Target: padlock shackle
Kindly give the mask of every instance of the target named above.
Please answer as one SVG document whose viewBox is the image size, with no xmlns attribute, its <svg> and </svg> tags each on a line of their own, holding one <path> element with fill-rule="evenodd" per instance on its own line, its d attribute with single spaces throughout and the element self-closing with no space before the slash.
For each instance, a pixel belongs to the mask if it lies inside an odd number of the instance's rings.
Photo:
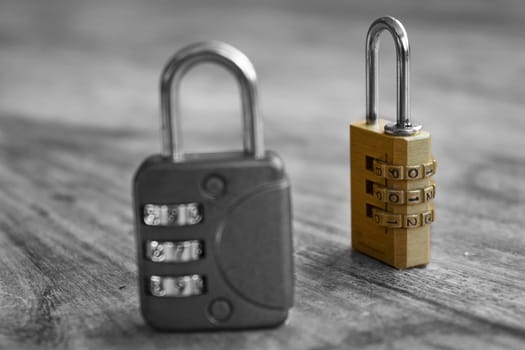
<svg viewBox="0 0 525 350">
<path fill-rule="evenodd" d="M 392 17 L 383 17 L 375 20 L 371 25 L 368 31 L 366 41 L 366 118 L 367 124 L 373 124 L 377 123 L 378 117 L 377 103 L 379 79 L 378 74 L 378 62 L 379 38 L 383 31 L 387 30 L 393 37 L 396 51 L 397 109 L 396 124 L 385 125 L 385 133 L 402 136 L 412 135 L 422 128 L 418 125 L 413 125 L 410 121 L 410 50 L 408 36 L 403 24 L 398 20 Z"/>
<path fill-rule="evenodd" d="M 249 154 L 256 158 L 263 158 L 265 153 L 263 138 L 262 122 L 258 110 L 256 83 L 257 79 L 255 69 L 246 55 L 234 47 L 221 42 L 212 41 L 192 44 L 178 51 L 167 63 L 163 70 L 160 83 L 161 97 L 161 122 L 162 144 L 162 155 L 170 158 L 176 162 L 184 160 L 181 126 L 181 120 L 179 111 L 178 94 L 180 82 L 184 75 L 195 65 L 206 62 L 219 64 L 234 75 L 240 87 L 243 121 L 243 144 L 245 153 Z M 174 107 L 172 112 L 171 89 L 174 84 L 175 98 Z"/>
</svg>

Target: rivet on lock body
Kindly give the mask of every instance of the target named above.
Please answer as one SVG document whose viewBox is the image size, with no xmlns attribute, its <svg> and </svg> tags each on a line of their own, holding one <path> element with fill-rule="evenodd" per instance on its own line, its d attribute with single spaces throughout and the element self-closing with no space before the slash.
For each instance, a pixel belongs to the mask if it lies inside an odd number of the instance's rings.
<svg viewBox="0 0 525 350">
<path fill-rule="evenodd" d="M 429 132 L 421 130 L 421 126 L 410 122 L 409 79 L 409 44 L 407 34 L 402 24 L 392 17 L 382 17 L 373 22 L 368 32 L 366 42 L 366 59 L 367 107 L 366 120 L 352 123 L 350 127 L 351 215 L 352 248 L 397 268 L 405 268 L 428 264 L 430 260 L 430 225 L 434 220 L 434 209 L 435 185 L 432 178 L 436 170 L 436 164 L 431 151 L 431 137 Z M 397 63 L 397 122 L 389 123 L 377 117 L 378 59 L 379 36 L 385 30 L 391 33 L 395 43 Z"/>
<path fill-rule="evenodd" d="M 133 185 L 140 300 L 143 317 L 153 327 L 164 330 L 202 330 L 268 327 L 279 325 L 286 319 L 293 300 L 293 272 L 290 185 L 281 160 L 274 152 L 264 150 L 262 124 L 257 108 L 256 73 L 249 59 L 234 47 L 218 42 L 193 44 L 181 50 L 167 63 L 161 77 L 162 135 L 162 153 L 148 157 L 136 172 Z M 202 62 L 217 63 L 233 73 L 240 86 L 243 116 L 244 151 L 207 154 L 185 154 L 182 149 L 180 118 L 175 112 L 172 126 L 171 83 L 177 88 L 182 77 L 190 68 Z"/>
</svg>

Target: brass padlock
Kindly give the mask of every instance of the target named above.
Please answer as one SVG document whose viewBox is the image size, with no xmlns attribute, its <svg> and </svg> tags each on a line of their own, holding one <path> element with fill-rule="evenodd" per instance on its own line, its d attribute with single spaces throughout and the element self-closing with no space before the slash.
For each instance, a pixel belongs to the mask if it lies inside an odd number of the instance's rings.
<svg viewBox="0 0 525 350">
<path fill-rule="evenodd" d="M 433 200 L 435 196 L 435 184 L 431 178 L 435 174 L 436 164 L 431 151 L 431 134 L 410 121 L 409 102 L 409 47 L 408 36 L 401 22 L 391 17 L 383 17 L 374 21 L 368 31 L 366 42 L 366 81 L 367 87 L 366 100 L 366 120 L 352 123 L 350 128 L 351 214 L 352 248 L 397 268 L 405 268 L 428 264 L 430 260 L 430 225 L 435 219 Z M 379 37 L 385 29 L 394 37 L 397 63 L 397 123 L 390 123 L 378 118 L 376 102 L 378 86 L 378 57 Z"/>
</svg>

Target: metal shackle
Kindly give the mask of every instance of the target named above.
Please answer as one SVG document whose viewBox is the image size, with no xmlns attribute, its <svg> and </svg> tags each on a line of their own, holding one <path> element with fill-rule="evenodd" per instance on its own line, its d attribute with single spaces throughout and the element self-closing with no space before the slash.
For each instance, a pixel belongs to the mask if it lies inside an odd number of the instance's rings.
<svg viewBox="0 0 525 350">
<path fill-rule="evenodd" d="M 378 61 L 379 39 L 382 32 L 386 29 L 391 34 L 394 40 L 396 53 L 397 105 L 397 114 L 396 123 L 392 123 L 385 125 L 384 129 L 385 133 L 398 136 L 407 136 L 415 134 L 421 129 L 421 125 L 416 125 L 410 122 L 410 74 L 409 67 L 410 51 L 408 37 L 406 30 L 400 21 L 392 17 L 382 17 L 374 21 L 371 25 L 368 31 L 366 41 L 366 118 L 367 124 L 377 124 L 378 69 Z"/>
<path fill-rule="evenodd" d="M 219 64 L 234 75 L 239 85 L 242 103 L 243 127 L 243 138 L 244 152 L 256 158 L 264 158 L 265 151 L 263 141 L 263 135 L 262 122 L 258 112 L 256 84 L 256 71 L 247 56 L 233 46 L 220 42 L 212 41 L 192 44 L 178 51 L 167 63 L 163 70 L 160 83 L 161 97 L 161 122 L 162 144 L 162 155 L 171 158 L 174 162 L 182 161 L 184 157 L 178 98 L 178 94 L 181 78 L 195 65 L 206 62 Z M 174 112 L 172 112 L 171 89 L 174 82 L 175 92 Z"/>
</svg>

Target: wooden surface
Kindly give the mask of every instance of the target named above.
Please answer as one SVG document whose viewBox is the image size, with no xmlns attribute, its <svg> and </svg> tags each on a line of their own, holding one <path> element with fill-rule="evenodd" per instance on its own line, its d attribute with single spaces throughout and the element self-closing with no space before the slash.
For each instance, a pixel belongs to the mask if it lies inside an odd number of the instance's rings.
<svg viewBox="0 0 525 350">
<path fill-rule="evenodd" d="M 0 2 L 0 349 L 48 348 L 113 349 L 150 348 L 211 349 L 314 349 L 499 348 L 522 349 L 525 342 L 525 140 L 525 8 L 520 0 L 495 2 L 344 1 L 142 1 L 11 1 Z M 287 323 L 281 328 L 263 331 L 181 334 L 159 334 L 146 327 L 139 316 L 130 188 L 132 174 L 143 158 L 159 151 L 158 78 L 165 60 L 178 48 L 193 41 L 213 38 L 226 41 L 246 52 L 259 72 L 261 105 L 265 120 L 266 144 L 284 157 L 293 185 L 296 280 L 295 306 Z M 434 156 L 440 161 L 437 176 L 436 221 L 432 226 L 431 264 L 425 268 L 398 271 L 349 249 L 348 123 L 364 118 L 364 39 L 371 20 L 387 13 L 398 17 L 407 27 L 412 49 L 412 114 L 432 135 Z M 183 88 L 184 130 L 189 150 L 236 148 L 241 146 L 239 104 L 233 79 L 218 69 L 203 67 L 189 74 Z M 382 45 L 381 111 L 393 117 L 394 107 L 392 44 Z"/>
</svg>

